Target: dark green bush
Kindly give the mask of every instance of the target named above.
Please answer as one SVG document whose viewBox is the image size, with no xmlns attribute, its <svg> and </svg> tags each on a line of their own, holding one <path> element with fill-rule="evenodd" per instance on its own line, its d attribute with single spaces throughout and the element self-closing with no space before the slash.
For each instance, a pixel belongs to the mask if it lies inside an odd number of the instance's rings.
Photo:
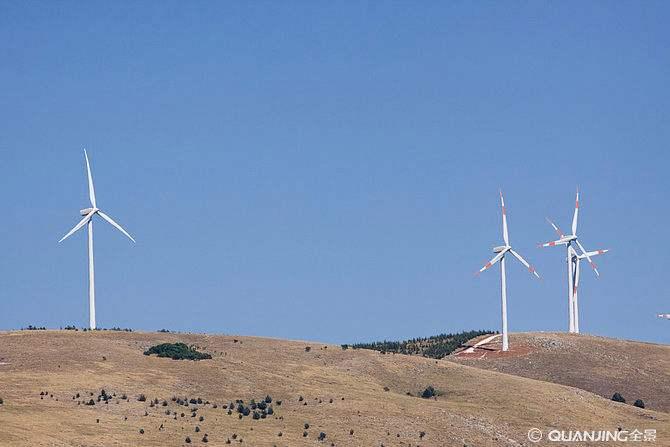
<svg viewBox="0 0 670 447">
<path fill-rule="evenodd" d="M 611 400 L 615 401 L 616 402 L 625 403 L 626 401 L 625 399 L 620 393 L 616 392 L 613 396 Z"/>
<path fill-rule="evenodd" d="M 144 355 L 150 355 L 155 354 L 159 357 L 170 358 L 174 360 L 197 360 L 212 359 L 211 354 L 199 352 L 194 347 L 190 347 L 183 343 L 164 343 L 159 345 L 151 347 L 151 348 L 144 352 Z"/>
<path fill-rule="evenodd" d="M 645 408 L 645 404 L 644 403 L 641 399 L 637 399 L 634 403 L 633 405 L 639 408 Z"/>
<path fill-rule="evenodd" d="M 431 398 L 437 395 L 436 391 L 435 391 L 434 387 L 430 386 L 429 386 L 424 389 L 425 390 L 421 393 L 421 397 L 427 399 Z"/>
</svg>

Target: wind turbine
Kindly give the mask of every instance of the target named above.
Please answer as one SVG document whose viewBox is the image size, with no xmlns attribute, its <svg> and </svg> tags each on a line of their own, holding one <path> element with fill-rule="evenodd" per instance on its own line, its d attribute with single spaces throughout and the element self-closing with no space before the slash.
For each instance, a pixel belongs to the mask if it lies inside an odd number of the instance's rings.
<svg viewBox="0 0 670 447">
<path fill-rule="evenodd" d="M 598 255 L 603 254 L 609 251 L 608 249 L 592 251 L 584 254 L 579 254 L 570 246 L 572 264 L 573 280 L 573 300 L 574 330 L 575 333 L 579 333 L 579 318 L 578 295 L 578 289 L 580 273 L 580 262 L 588 256 L 590 257 L 594 257 Z"/>
<path fill-rule="evenodd" d="M 579 264 L 582 259 L 587 259 L 597 277 L 599 277 L 599 273 L 596 266 L 591 257 L 605 253 L 610 250 L 600 250 L 587 252 L 579 241 L 577 234 L 577 228 L 579 209 L 579 189 L 576 193 L 576 198 L 571 230 L 573 234 L 565 235 L 548 217 L 547 220 L 559 236 L 558 240 L 548 242 L 540 245 L 542 247 L 565 245 L 567 250 L 568 301 L 569 307 L 569 333 L 579 333 L 579 313 L 577 297 L 577 288 L 579 280 Z M 573 246 L 573 242 L 580 249 L 581 255 Z"/>
<path fill-rule="evenodd" d="M 507 325 L 507 311 L 506 280 L 505 255 L 509 252 L 533 274 L 539 279 L 540 277 L 533 267 L 519 254 L 513 250 L 509 242 L 506 212 L 503 195 L 501 190 L 500 196 L 502 211 L 503 239 L 505 245 L 494 247 L 493 252 L 497 254 L 485 265 L 476 273 L 478 274 L 488 269 L 498 262 L 500 262 L 501 276 L 501 299 L 502 321 L 502 351 L 508 351 L 509 347 Z"/>
<path fill-rule="evenodd" d="M 132 241 L 136 242 L 124 229 L 109 216 L 103 212 L 97 207 L 95 193 L 89 160 L 85 148 L 84 150 L 88 178 L 89 196 L 92 207 L 80 210 L 80 215 L 84 216 L 82 220 L 63 237 L 59 241 L 59 243 L 63 241 L 82 228 L 87 224 L 88 234 L 88 248 L 89 270 L 89 306 L 90 328 L 92 330 L 96 329 L 95 296 L 94 264 L 93 245 L 93 216 L 97 215 L 115 227 Z"/>
</svg>

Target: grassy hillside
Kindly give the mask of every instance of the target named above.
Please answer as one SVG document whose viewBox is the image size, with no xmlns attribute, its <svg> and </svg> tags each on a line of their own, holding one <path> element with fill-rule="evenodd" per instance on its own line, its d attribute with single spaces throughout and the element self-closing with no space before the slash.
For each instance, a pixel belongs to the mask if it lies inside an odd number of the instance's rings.
<svg viewBox="0 0 670 447">
<path fill-rule="evenodd" d="M 483 357 L 466 358 L 450 356 L 449 359 L 470 366 L 580 388 L 608 398 L 612 397 L 615 392 L 621 393 L 631 405 L 637 399 L 642 399 L 648 408 L 670 413 L 670 346 L 598 337 L 583 334 L 553 333 L 516 333 L 511 336 L 510 343 L 512 350 L 509 355 L 496 355 L 491 351 L 485 352 Z M 488 348 L 499 348 L 499 338 Z"/>
<path fill-rule="evenodd" d="M 244 337 L 148 333 L 45 331 L 0 333 L 0 432 L 1 446 L 169 446 L 202 445 L 205 432 L 209 445 L 220 446 L 232 444 L 252 446 L 471 446 L 528 446 L 527 433 L 530 427 L 614 429 L 618 428 L 657 428 L 659 439 L 668 439 L 669 414 L 622 405 L 574 388 L 416 356 L 385 355 L 369 350 L 355 350 L 317 343 Z M 162 358 L 142 354 L 153 345 L 182 342 L 214 357 L 197 361 Z M 270 395 L 274 412 L 263 419 L 242 416 L 235 410 L 240 399 L 248 407 L 252 398 L 257 402 Z M 429 400 L 407 395 L 424 389 L 429 384 L 442 394 Z M 232 401 L 235 408 L 229 415 L 227 407 Z"/>
</svg>

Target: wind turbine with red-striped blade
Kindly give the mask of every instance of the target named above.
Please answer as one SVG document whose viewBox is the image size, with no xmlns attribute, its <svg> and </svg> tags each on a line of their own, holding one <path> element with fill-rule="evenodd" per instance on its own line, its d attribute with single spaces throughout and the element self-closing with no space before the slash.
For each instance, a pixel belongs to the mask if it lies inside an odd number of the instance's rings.
<svg viewBox="0 0 670 447">
<path fill-rule="evenodd" d="M 566 260 L 567 264 L 568 288 L 569 320 L 569 332 L 574 333 L 579 333 L 579 313 L 577 293 L 577 289 L 579 281 L 579 264 L 582 259 L 587 259 L 597 277 L 599 277 L 599 273 L 595 264 L 591 258 L 598 255 L 605 253 L 610 250 L 599 250 L 587 252 L 578 239 L 577 233 L 577 229 L 579 210 L 580 206 L 579 201 L 579 190 L 577 190 L 571 230 L 573 234 L 565 235 L 548 217 L 547 220 L 559 236 L 558 240 L 548 242 L 540 245 L 540 247 L 547 247 L 561 245 L 565 245 L 567 252 Z M 573 243 L 579 248 L 581 254 L 573 247 Z"/>
<path fill-rule="evenodd" d="M 88 181 L 89 196 L 91 207 L 80 210 L 80 215 L 85 217 L 63 237 L 58 241 L 60 243 L 85 226 L 87 226 L 88 232 L 88 247 L 89 269 L 89 326 L 91 330 L 96 329 L 95 292 L 94 257 L 93 256 L 93 218 L 96 214 L 113 226 L 126 236 L 133 242 L 135 242 L 131 235 L 109 216 L 102 211 L 97 207 L 92 175 L 88 157 L 85 148 L 84 151 Z"/>
<path fill-rule="evenodd" d="M 518 253 L 512 249 L 509 240 L 506 212 L 502 191 L 500 191 L 500 196 L 502 212 L 503 238 L 505 245 L 494 247 L 493 252 L 497 254 L 485 265 L 476 273 L 478 274 L 488 269 L 500 261 L 501 277 L 501 302 L 502 324 L 502 351 L 508 351 L 509 349 L 507 318 L 506 274 L 505 257 L 507 253 L 511 254 L 529 270 L 533 274 L 539 279 L 540 277 L 533 267 Z"/>
</svg>

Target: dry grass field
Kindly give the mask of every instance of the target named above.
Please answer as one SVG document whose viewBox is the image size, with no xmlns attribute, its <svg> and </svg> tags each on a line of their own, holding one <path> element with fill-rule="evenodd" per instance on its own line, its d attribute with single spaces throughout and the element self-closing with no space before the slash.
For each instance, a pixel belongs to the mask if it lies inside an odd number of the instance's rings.
<svg viewBox="0 0 670 447">
<path fill-rule="evenodd" d="M 670 445 L 670 414 L 617 403 L 577 388 L 472 367 L 451 361 L 348 349 L 317 343 L 247 337 L 149 333 L 43 331 L 0 333 L 0 420 L 0 446 L 183 446 L 187 445 L 306 446 L 491 446 L 558 445 L 554 443 L 530 444 L 526 437 L 530 427 L 569 429 L 657 429 L 658 445 Z M 154 344 L 177 341 L 193 344 L 213 355 L 213 359 L 194 362 L 144 356 L 143 351 Z M 274 414 L 264 419 L 240 418 L 235 411 L 230 416 L 222 406 L 238 399 L 259 399 L 272 395 Z M 201 399 L 210 404 L 179 406 L 170 399 L 174 396 Z M 444 394 L 432 400 L 415 396 L 429 384 Z M 104 390 L 115 398 L 89 406 L 82 403 Z M 160 405 L 151 407 L 149 402 L 158 397 Z M 137 401 L 139 394 L 146 394 L 147 402 Z M 321 431 L 327 436 L 323 441 L 316 440 Z M 197 408 L 196 417 L 191 417 L 191 408 Z M 205 432 L 209 443 L 202 442 Z"/>
<path fill-rule="evenodd" d="M 448 358 L 463 364 L 494 371 L 581 388 L 607 398 L 619 391 L 631 405 L 636 399 L 642 399 L 647 408 L 670 413 L 670 346 L 599 337 L 582 334 L 554 333 L 516 333 L 511 336 L 510 343 L 512 347 L 511 355 L 500 356 L 491 351 L 480 351 L 484 356 L 476 354 L 468 358 L 452 356 Z M 500 336 L 488 348 L 499 349 L 500 341 Z"/>
</svg>

